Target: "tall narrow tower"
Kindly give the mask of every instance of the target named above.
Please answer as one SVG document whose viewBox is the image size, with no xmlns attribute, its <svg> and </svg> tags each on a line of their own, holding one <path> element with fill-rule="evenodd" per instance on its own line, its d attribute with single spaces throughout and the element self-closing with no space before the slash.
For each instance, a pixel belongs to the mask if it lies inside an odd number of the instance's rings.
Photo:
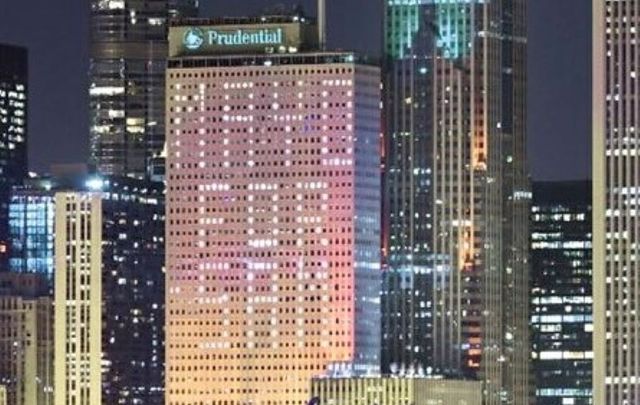
<svg viewBox="0 0 640 405">
<path fill-rule="evenodd" d="M 638 78 L 639 70 L 637 34 L 640 24 L 640 0 L 593 0 L 593 261 L 594 329 L 593 340 L 594 358 L 593 373 L 594 405 L 640 403 L 640 323 L 638 317 L 638 307 L 640 300 L 639 270 L 640 266 L 640 222 L 638 215 L 640 183 L 638 131 L 640 127 L 638 96 L 640 92 Z"/>
<path fill-rule="evenodd" d="M 8 218 L 9 196 L 12 187 L 21 183 L 27 174 L 27 134 L 28 58 L 27 49 L 10 45 L 0 44 L 0 271 L 6 270 L 8 266 L 9 250 L 9 223 Z"/>
<path fill-rule="evenodd" d="M 531 198 L 525 158 L 526 0 L 445 0 L 439 1 L 419 0 L 407 2 L 387 1 L 385 15 L 386 109 L 384 236 L 385 268 L 383 292 L 383 370 L 394 373 L 436 373 L 476 377 L 486 381 L 486 400 L 488 404 L 527 404 L 529 395 L 528 351 L 528 212 Z"/>
</svg>

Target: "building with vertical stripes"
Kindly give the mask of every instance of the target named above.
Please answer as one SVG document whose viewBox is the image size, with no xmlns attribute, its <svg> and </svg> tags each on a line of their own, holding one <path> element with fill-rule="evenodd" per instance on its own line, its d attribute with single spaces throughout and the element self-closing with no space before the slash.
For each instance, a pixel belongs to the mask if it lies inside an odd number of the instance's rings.
<svg viewBox="0 0 640 405">
<path fill-rule="evenodd" d="M 638 133 L 640 126 L 638 104 L 640 63 L 638 59 L 638 31 L 640 27 L 640 2 L 636 0 L 593 0 L 593 7 L 593 248 L 594 346 L 593 385 L 594 405 L 640 403 L 640 325 L 638 310 L 640 303 L 640 225 L 638 213 L 640 194 L 640 182 Z"/>
<path fill-rule="evenodd" d="M 383 242 L 385 270 L 382 303 L 383 372 L 405 375 L 440 374 L 476 378 L 485 381 L 486 404 L 528 404 L 530 396 L 528 307 L 529 303 L 528 222 L 531 196 L 526 159 L 526 0 L 386 0 L 385 5 L 385 121 Z"/>
<path fill-rule="evenodd" d="M 54 279 L 55 329 L 55 405 L 92 405 L 126 403 L 164 404 L 164 274 L 163 270 L 164 248 L 164 224 L 163 185 L 127 178 L 89 176 L 77 187 L 61 186 L 53 190 L 55 199 Z"/>
</svg>

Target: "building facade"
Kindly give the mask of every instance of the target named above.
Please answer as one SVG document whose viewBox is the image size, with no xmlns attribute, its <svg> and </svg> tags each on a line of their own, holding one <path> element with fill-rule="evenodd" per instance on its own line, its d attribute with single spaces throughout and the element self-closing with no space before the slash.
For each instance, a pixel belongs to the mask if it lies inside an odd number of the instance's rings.
<svg viewBox="0 0 640 405">
<path fill-rule="evenodd" d="M 531 221 L 532 292 L 531 299 L 532 349 L 537 403 L 553 405 L 573 404 L 582 405 L 592 404 L 592 335 L 593 331 L 592 308 L 592 258 L 591 183 L 587 181 L 534 182 Z"/>
<path fill-rule="evenodd" d="M 28 54 L 25 48 L 8 45 L 0 44 L 0 271 L 7 270 L 10 246 L 8 239 L 8 216 L 9 194 L 12 187 L 20 183 L 27 176 L 27 102 Z"/>
<path fill-rule="evenodd" d="M 155 165 L 161 159 L 164 148 L 164 83 L 167 48 L 167 33 L 170 19 L 183 15 L 193 15 L 197 10 L 197 0 L 141 0 L 135 1 L 113 0 L 91 0 L 90 5 L 90 64 L 89 68 L 90 132 L 90 144 L 91 160 L 98 172 L 108 175 L 116 175 L 142 177 L 159 174 L 153 171 L 157 168 L 164 169 L 161 164 Z"/>
<path fill-rule="evenodd" d="M 53 405 L 53 303 L 48 291 L 47 279 L 37 274 L 21 274 L 7 272 L 0 274 L 0 382 L 5 388 L 5 400 L 7 405 Z"/>
<path fill-rule="evenodd" d="M 0 405 L 8 405 L 7 401 L 7 397 L 6 388 L 4 385 L 0 385 Z"/>
<path fill-rule="evenodd" d="M 92 177 L 87 180 L 85 189 L 77 191 L 56 191 L 55 196 L 55 359 L 55 405 L 74 403 L 84 405 L 127 403 L 164 404 L 164 274 L 163 269 L 164 247 L 164 224 L 163 185 L 127 178 L 104 178 Z"/>
<path fill-rule="evenodd" d="M 637 210 L 640 187 L 637 165 L 637 132 L 640 125 L 637 104 L 638 85 L 637 32 L 640 22 L 639 16 L 640 4 L 637 0 L 593 0 L 593 7 L 593 286 L 594 336 L 593 392 L 595 404 L 632 404 L 640 402 L 640 382 L 638 368 L 640 361 L 640 326 L 637 310 L 640 294 L 638 275 L 640 240 Z"/>
<path fill-rule="evenodd" d="M 316 27 L 300 15 L 253 18 L 184 21 L 172 28 L 167 86 L 168 187 L 167 200 L 167 404 L 199 403 L 254 404 L 302 404 L 309 399 L 310 377 L 325 374 L 367 374 L 379 371 L 380 209 L 380 74 L 378 68 L 360 63 L 352 52 L 318 52 Z"/>
<path fill-rule="evenodd" d="M 317 398 L 322 405 L 367 405 L 371 404 L 386 405 L 482 405 L 482 383 L 477 381 L 449 380 L 419 377 L 370 377 L 366 378 L 313 378 L 311 391 L 313 398 Z"/>
<path fill-rule="evenodd" d="M 9 271 L 17 273 L 27 273 L 32 272 L 45 275 L 52 285 L 54 264 L 53 253 L 55 204 L 53 192 L 37 187 L 25 186 L 14 188 L 11 193 L 9 207 L 9 239 L 11 248 L 9 260 Z"/>
<path fill-rule="evenodd" d="M 384 227 L 385 281 L 383 296 L 383 371 L 394 373 L 428 373 L 474 377 L 484 380 L 487 404 L 525 404 L 529 402 L 529 349 L 528 308 L 529 298 L 528 219 L 531 194 L 528 179 L 525 148 L 526 52 L 526 5 L 524 0 L 404 1 L 389 0 L 385 4 L 385 98 Z"/>
</svg>

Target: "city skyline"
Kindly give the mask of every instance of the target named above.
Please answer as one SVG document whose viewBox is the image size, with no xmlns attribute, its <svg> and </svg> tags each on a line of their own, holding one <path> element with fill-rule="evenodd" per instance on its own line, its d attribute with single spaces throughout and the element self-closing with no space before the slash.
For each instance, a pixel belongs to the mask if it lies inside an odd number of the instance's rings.
<svg viewBox="0 0 640 405">
<path fill-rule="evenodd" d="M 529 148 L 532 175 L 535 180 L 554 180 L 586 178 L 590 176 L 590 50 L 590 5 L 582 0 L 539 0 L 529 5 L 529 76 L 531 80 L 528 116 Z M 74 163 L 86 161 L 89 154 L 89 114 L 87 93 L 89 73 L 89 8 L 77 7 L 75 3 L 56 4 L 46 1 L 35 9 L 32 1 L 6 2 L 0 14 L 0 42 L 8 42 L 29 47 L 31 54 L 30 118 L 31 140 L 29 153 L 31 170 L 47 171 L 51 163 Z M 380 57 L 382 46 L 382 12 L 381 1 L 369 6 L 369 0 L 351 0 L 345 4 L 328 3 L 328 41 L 331 48 L 350 48 Z M 254 15 L 273 2 L 266 0 L 222 1 L 201 1 L 200 15 Z M 291 1 L 277 2 L 289 5 L 302 2 L 308 14 L 315 15 L 314 0 Z M 38 22 L 40 29 L 33 29 L 33 24 L 24 24 L 26 12 Z M 355 30 L 351 20 L 362 13 L 364 23 Z M 555 144 L 549 151 L 548 144 Z"/>
<path fill-rule="evenodd" d="M 398 405 L 403 403 L 462 405 L 629 405 L 640 403 L 639 234 L 640 183 L 638 85 L 638 0 L 92 0 L 79 5 L 28 7 L 13 4 L 0 12 L 0 398 L 0 405 L 147 403 L 162 405 Z"/>
</svg>

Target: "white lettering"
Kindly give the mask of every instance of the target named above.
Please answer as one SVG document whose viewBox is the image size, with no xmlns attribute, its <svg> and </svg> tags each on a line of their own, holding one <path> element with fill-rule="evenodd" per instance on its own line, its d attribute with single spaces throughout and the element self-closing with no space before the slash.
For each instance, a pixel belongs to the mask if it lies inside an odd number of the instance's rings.
<svg viewBox="0 0 640 405">
<path fill-rule="evenodd" d="M 224 32 L 213 30 L 209 30 L 208 35 L 210 45 L 229 46 L 258 45 L 279 45 L 283 43 L 284 36 L 281 28 L 276 29 L 265 29 L 257 31 L 249 32 L 243 30 L 239 30 L 232 32 Z"/>
</svg>

